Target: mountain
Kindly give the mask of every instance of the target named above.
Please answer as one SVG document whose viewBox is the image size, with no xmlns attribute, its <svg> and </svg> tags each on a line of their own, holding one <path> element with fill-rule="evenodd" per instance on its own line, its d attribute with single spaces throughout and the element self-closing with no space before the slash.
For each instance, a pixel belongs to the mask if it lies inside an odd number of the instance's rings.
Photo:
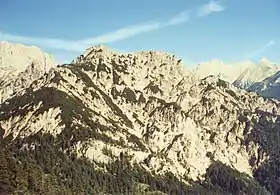
<svg viewBox="0 0 280 195">
<path fill-rule="evenodd" d="M 277 72 L 271 76 L 266 78 L 260 82 L 257 82 L 253 84 L 253 85 L 248 88 L 248 91 L 253 91 L 258 93 L 266 97 L 280 99 L 280 81 L 280 71 Z"/>
<path fill-rule="evenodd" d="M 254 83 L 259 82 L 260 82 L 268 77 L 272 76 L 274 74 L 280 70 L 280 67 L 277 65 L 265 59 L 262 59 L 260 62 L 247 68 L 233 83 L 236 87 L 239 87 L 245 89 L 250 88 Z"/>
<path fill-rule="evenodd" d="M 280 99 L 279 86 L 276 81 L 279 76 L 280 66 L 275 63 L 271 62 L 266 59 L 263 59 L 259 62 L 255 64 L 255 63 L 249 61 L 233 64 L 227 64 L 219 60 L 215 59 L 208 62 L 202 62 L 191 71 L 199 78 L 202 79 L 210 75 L 214 75 L 221 79 L 233 84 L 235 87 L 247 90 L 251 92 L 256 92 L 261 95 L 265 97 Z"/>
<path fill-rule="evenodd" d="M 3 40 L 0 44 L 0 103 L 8 98 L 15 93 L 19 91 L 29 85 L 33 81 L 37 79 L 41 76 L 51 68 L 55 66 L 56 63 L 52 56 L 42 52 L 39 48 L 33 46 L 31 47 L 25 46 L 21 44 L 17 44 L 4 41 Z"/>
<path fill-rule="evenodd" d="M 217 59 L 215 59 L 208 62 L 202 62 L 197 66 L 193 69 L 193 71 L 198 77 L 202 79 L 210 75 L 218 76 L 220 78 L 226 81 L 231 83 L 235 81 L 240 75 L 243 72 L 254 63 L 250 61 L 246 61 L 233 64 L 229 64 Z"/>
<path fill-rule="evenodd" d="M 100 45 L 88 49 L 69 64 L 65 64 L 54 67 L 20 91 L 0 104 L 0 133 L 1 137 L 0 158 L 0 191 L 7 194 L 13 193 L 36 194 L 196 194 L 280 194 L 279 142 L 280 136 L 279 129 L 279 101 L 264 98 L 254 93 L 239 89 L 215 76 L 211 76 L 201 79 L 183 66 L 182 61 L 170 53 L 146 51 L 124 54 L 118 54 L 106 46 Z"/>
<path fill-rule="evenodd" d="M 40 48 L 33 46 L 27 46 L 20 44 L 13 43 L 5 41 L 1 41 L 0 44 L 0 67 L 13 67 L 17 70 L 21 72 L 25 71 L 25 70 L 31 63 L 35 61 L 35 63 L 39 64 L 40 69 L 44 71 L 46 71 L 50 69 L 53 65 L 55 61 L 53 57 L 41 51 Z"/>
</svg>

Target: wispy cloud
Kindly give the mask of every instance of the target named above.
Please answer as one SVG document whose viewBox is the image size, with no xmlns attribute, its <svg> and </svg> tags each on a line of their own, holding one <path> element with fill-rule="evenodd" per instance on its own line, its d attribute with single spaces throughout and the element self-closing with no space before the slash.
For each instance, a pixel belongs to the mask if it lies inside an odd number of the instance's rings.
<svg viewBox="0 0 280 195">
<path fill-rule="evenodd" d="M 152 22 L 148 22 L 141 24 L 134 25 L 122 28 L 112 32 L 99 36 L 91 38 L 85 39 L 86 40 L 77 41 L 77 43 L 85 45 L 89 45 L 103 43 L 110 43 L 121 40 L 141 34 L 159 29 L 165 26 L 165 23 L 160 22 L 156 21 L 150 21 Z"/>
<path fill-rule="evenodd" d="M 166 20 L 156 20 L 147 22 L 118 29 L 112 32 L 106 33 L 102 35 L 77 41 L 58 39 L 47 38 L 31 37 L 20 36 L 2 32 L 0 30 L 0 40 L 4 40 L 18 42 L 26 44 L 30 44 L 48 48 L 63 50 L 68 51 L 82 52 L 86 48 L 92 45 L 99 44 L 111 43 L 117 41 L 123 40 L 137 35 L 153 31 L 172 26 L 178 25 L 186 22 L 190 20 L 192 16 L 197 17 L 203 17 L 207 16 L 212 13 L 217 12 L 223 11 L 225 8 L 221 5 L 215 1 L 210 1 L 209 3 L 202 5 L 196 10 L 186 10 Z"/>
<path fill-rule="evenodd" d="M 177 15 L 172 17 L 168 20 L 166 24 L 167 24 L 167 26 L 173 25 L 177 25 L 183 23 L 184 23 L 190 20 L 190 18 L 191 10 L 187 10 L 187 11 L 182 12 Z"/>
<path fill-rule="evenodd" d="M 267 50 L 268 48 L 272 46 L 276 43 L 275 40 L 274 41 L 273 39 L 269 41 L 265 44 L 256 50 L 252 52 L 248 55 L 247 54 L 246 59 L 251 59 L 257 57 Z"/>
<path fill-rule="evenodd" d="M 202 6 L 198 8 L 197 16 L 199 17 L 203 17 L 211 14 L 212 13 L 217 12 L 221 12 L 225 10 L 225 7 L 224 7 L 216 1 L 210 1 L 209 3 Z"/>
</svg>

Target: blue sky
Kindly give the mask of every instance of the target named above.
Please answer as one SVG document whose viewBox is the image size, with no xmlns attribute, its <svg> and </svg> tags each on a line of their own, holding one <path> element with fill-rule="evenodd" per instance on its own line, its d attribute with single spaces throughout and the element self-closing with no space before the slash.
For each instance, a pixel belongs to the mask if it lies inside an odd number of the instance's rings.
<svg viewBox="0 0 280 195">
<path fill-rule="evenodd" d="M 102 43 L 108 45 L 117 50 L 126 51 L 148 50 L 150 49 L 171 52 L 181 57 L 188 63 L 196 63 L 218 58 L 226 62 L 235 62 L 249 59 L 256 60 L 263 58 L 280 63 L 280 0 L 220 0 L 216 1 L 202 0 L 156 0 L 150 1 L 146 0 L 136 1 L 126 0 L 114 1 L 105 0 L 101 1 L 85 0 L 81 1 L 73 0 L 50 0 L 46 1 L 30 0 L 23 1 L 15 0 L 0 0 L 0 40 L 6 40 L 31 45 L 35 45 L 54 55 L 59 62 L 68 61 L 73 59 L 91 45 Z"/>
</svg>

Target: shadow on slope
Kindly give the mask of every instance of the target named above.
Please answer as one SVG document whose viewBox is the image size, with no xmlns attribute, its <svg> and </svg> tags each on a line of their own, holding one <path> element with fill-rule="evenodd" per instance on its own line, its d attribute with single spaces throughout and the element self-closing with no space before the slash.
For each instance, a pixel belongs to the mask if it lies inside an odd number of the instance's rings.
<svg viewBox="0 0 280 195">
<path fill-rule="evenodd" d="M 277 118 L 276 121 L 273 121 L 271 116 L 270 116 L 265 112 L 259 112 L 260 117 L 259 121 L 255 123 L 251 134 L 248 140 L 251 140 L 260 145 L 258 152 L 256 157 L 251 159 L 252 164 L 257 166 L 254 170 L 254 176 L 257 181 L 268 189 L 271 193 L 276 194 L 280 194 L 280 150 L 279 146 L 280 142 L 280 116 L 272 115 Z M 263 158 L 265 153 L 270 157 L 264 161 L 265 162 L 260 163 Z"/>
<path fill-rule="evenodd" d="M 228 194 L 248 194 L 246 195 L 253 194 L 251 195 L 260 194 L 269 194 L 264 187 L 263 187 L 256 181 L 248 175 L 245 173 L 241 173 L 234 169 L 226 165 L 219 161 L 215 161 L 207 168 L 207 172 L 205 176 L 206 180 L 205 178 L 204 186 L 206 186 L 210 189 L 219 189 L 224 192 Z"/>
<path fill-rule="evenodd" d="M 113 131 L 113 127 L 109 127 L 101 124 L 92 120 L 92 116 L 104 117 L 98 113 L 91 109 L 85 106 L 82 101 L 77 97 L 73 97 L 62 91 L 52 88 L 44 87 L 34 92 L 30 90 L 22 96 L 18 96 L 14 97 L 7 102 L 1 105 L 0 110 L 0 119 L 1 121 L 16 117 L 18 116 L 23 117 L 30 112 L 34 112 L 33 117 L 39 116 L 51 108 L 56 108 L 58 107 L 62 110 L 60 115 L 61 119 L 60 125 L 65 125 L 64 130 L 57 136 L 62 140 L 67 140 L 64 145 L 60 145 L 62 149 L 66 149 L 73 145 L 79 141 L 85 141 L 89 138 L 100 140 L 113 143 L 117 145 L 121 145 L 121 143 L 107 136 L 101 132 L 107 131 Z M 33 106 L 38 105 L 41 101 L 42 103 L 39 109 L 35 110 Z M 83 125 L 73 123 L 74 119 L 78 121 L 82 121 Z M 107 122 L 109 123 L 115 122 L 111 120 Z M 23 131 L 29 131 L 26 129 L 20 129 Z M 26 105 L 30 105 L 27 108 Z M 102 130 L 99 132 L 96 130 Z"/>
</svg>

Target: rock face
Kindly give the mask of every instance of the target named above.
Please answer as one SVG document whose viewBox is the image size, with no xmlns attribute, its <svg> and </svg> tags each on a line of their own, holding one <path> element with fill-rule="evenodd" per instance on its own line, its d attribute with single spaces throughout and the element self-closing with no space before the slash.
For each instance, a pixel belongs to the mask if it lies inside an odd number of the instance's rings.
<svg viewBox="0 0 280 195">
<path fill-rule="evenodd" d="M 152 191 L 160 191 L 167 194 L 192 194 L 196 193 L 233 194 L 280 194 L 279 171 L 279 151 L 278 142 L 280 138 L 279 124 L 280 116 L 279 102 L 264 98 L 237 88 L 214 76 L 209 76 L 201 80 L 183 67 L 181 60 L 170 54 L 159 52 L 139 52 L 128 54 L 116 54 L 104 45 L 90 48 L 70 64 L 64 64 L 52 69 L 13 97 L 0 104 L 0 127 L 4 152 L 17 151 L 9 157 L 1 161 L 12 159 L 10 165 L 18 164 L 18 170 L 25 170 L 26 166 L 35 168 L 26 176 L 22 176 L 20 172 L 18 177 L 27 182 L 13 188 L 30 192 L 78 194 L 82 192 L 89 194 L 132 194 L 136 193 L 148 194 Z M 41 178 L 44 185 L 31 183 L 37 177 Z M 111 186 L 122 186 L 117 189 Z"/>
<path fill-rule="evenodd" d="M 15 93 L 26 87 L 33 81 L 37 79 L 41 76 L 56 64 L 53 58 L 49 55 L 42 52 L 39 48 L 35 47 L 28 47 L 20 44 L 16 44 L 4 41 L 0 43 L 0 103 L 1 103 Z"/>
</svg>

